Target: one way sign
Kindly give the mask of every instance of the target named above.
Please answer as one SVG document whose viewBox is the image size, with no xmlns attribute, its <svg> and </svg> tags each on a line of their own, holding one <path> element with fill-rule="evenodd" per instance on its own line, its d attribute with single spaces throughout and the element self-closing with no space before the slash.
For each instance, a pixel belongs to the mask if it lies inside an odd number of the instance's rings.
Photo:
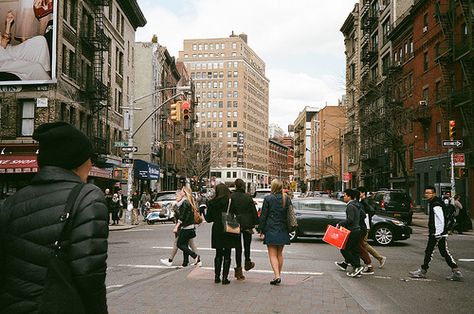
<svg viewBox="0 0 474 314">
<path fill-rule="evenodd" d="M 124 147 L 121 147 L 121 151 L 124 152 L 128 153 L 132 152 L 136 152 L 138 151 L 138 147 L 135 147 L 128 146 Z"/>
<path fill-rule="evenodd" d="M 454 141 L 447 140 L 443 140 L 442 146 L 444 147 L 453 148 L 462 148 L 463 146 L 463 140 L 452 140 Z"/>
</svg>

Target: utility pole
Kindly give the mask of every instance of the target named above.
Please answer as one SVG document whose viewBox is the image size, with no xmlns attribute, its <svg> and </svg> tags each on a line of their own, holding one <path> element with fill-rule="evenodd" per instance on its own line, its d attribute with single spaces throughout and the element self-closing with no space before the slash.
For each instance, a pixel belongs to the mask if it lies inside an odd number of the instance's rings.
<svg viewBox="0 0 474 314">
<path fill-rule="evenodd" d="M 183 86 L 181 87 L 175 87 L 161 88 L 149 93 L 134 99 L 130 100 L 128 107 L 123 107 L 123 109 L 126 109 L 128 113 L 129 121 L 128 123 L 129 127 L 127 135 L 128 135 L 128 146 L 133 148 L 134 143 L 134 136 L 153 115 L 164 106 L 167 102 L 172 100 L 178 97 L 186 95 L 184 91 L 191 91 L 190 86 Z M 152 111 L 141 123 L 135 131 L 134 128 L 134 106 L 135 102 L 165 90 L 178 90 L 182 92 L 172 96 L 164 101 L 158 106 L 152 110 Z M 128 153 L 128 158 L 132 161 L 130 166 L 128 170 L 127 191 L 127 198 L 129 204 L 131 202 L 131 198 L 133 183 L 134 170 L 133 153 L 133 149 Z M 126 220 L 130 224 L 130 214 L 127 209 Z"/>
</svg>

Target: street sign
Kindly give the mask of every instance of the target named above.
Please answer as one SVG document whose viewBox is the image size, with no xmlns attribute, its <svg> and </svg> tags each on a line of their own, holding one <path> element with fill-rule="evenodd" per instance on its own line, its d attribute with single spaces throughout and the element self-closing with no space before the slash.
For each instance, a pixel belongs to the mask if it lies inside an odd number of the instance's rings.
<svg viewBox="0 0 474 314">
<path fill-rule="evenodd" d="M 114 142 L 114 147 L 124 147 L 128 145 L 128 142 L 126 141 L 116 141 L 118 142 Z"/>
<path fill-rule="evenodd" d="M 462 148 L 463 146 L 463 140 L 452 140 L 454 141 L 447 140 L 443 140 L 442 146 L 448 148 Z"/>
<path fill-rule="evenodd" d="M 132 152 L 136 152 L 138 151 L 138 147 L 124 146 L 126 147 L 121 147 L 121 151 L 124 152 L 128 153 Z"/>
<path fill-rule="evenodd" d="M 122 164 L 133 164 L 134 160 L 130 158 L 122 158 Z"/>
<path fill-rule="evenodd" d="M 454 166 L 457 167 L 464 167 L 466 166 L 465 159 L 465 154 L 463 153 L 455 153 L 453 157 L 454 161 Z"/>
</svg>

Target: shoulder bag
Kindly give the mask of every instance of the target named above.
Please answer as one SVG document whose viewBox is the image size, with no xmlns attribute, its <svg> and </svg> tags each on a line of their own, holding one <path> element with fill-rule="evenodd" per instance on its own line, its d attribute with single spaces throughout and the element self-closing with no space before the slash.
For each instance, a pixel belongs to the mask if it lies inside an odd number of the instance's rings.
<svg viewBox="0 0 474 314">
<path fill-rule="evenodd" d="M 297 219 L 294 207 L 292 204 L 290 204 L 287 209 L 287 227 L 289 232 L 292 232 L 296 230 L 298 226 L 297 221 Z M 286 200 L 287 196 L 284 194 L 282 195 L 283 199 L 283 208 L 287 207 L 286 206 Z"/>
<path fill-rule="evenodd" d="M 227 211 L 224 213 L 222 213 L 222 220 L 224 228 L 224 233 L 234 235 L 240 235 L 240 225 L 236 219 L 235 215 L 234 214 L 229 212 L 231 203 L 231 199 L 229 198 L 228 206 L 227 207 Z"/>
<path fill-rule="evenodd" d="M 69 263 L 66 258 L 67 253 L 63 251 L 68 249 L 62 246 L 63 242 L 67 240 L 71 232 L 73 216 L 73 208 L 79 194 L 84 185 L 82 182 L 73 188 L 68 197 L 63 215 L 61 215 L 60 220 L 65 222 L 62 230 L 58 239 L 53 246 L 52 256 L 49 262 L 47 272 L 43 294 L 39 308 L 39 313 L 70 313 L 81 314 L 85 313 L 83 303 L 75 285 Z"/>
</svg>

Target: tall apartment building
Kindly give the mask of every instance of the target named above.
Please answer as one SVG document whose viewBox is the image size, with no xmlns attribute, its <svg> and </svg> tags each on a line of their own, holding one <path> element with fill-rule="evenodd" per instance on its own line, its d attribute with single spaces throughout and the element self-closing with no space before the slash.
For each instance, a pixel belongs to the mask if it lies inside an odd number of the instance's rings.
<svg viewBox="0 0 474 314">
<path fill-rule="evenodd" d="M 247 35 L 243 34 L 237 35 L 233 33 L 227 38 L 185 39 L 183 45 L 183 50 L 179 52 L 179 61 L 184 62 L 190 73 L 195 85 L 198 102 L 195 113 L 197 121 L 195 126 L 196 138 L 202 144 L 210 143 L 212 150 L 210 172 L 211 178 L 218 182 L 232 183 L 236 178 L 242 178 L 250 189 L 268 184 L 268 141 L 269 107 L 269 81 L 265 75 L 265 63 L 250 47 L 247 42 Z"/>
<path fill-rule="evenodd" d="M 316 115 L 319 109 L 307 106 L 299 113 L 299 114 L 293 125 L 294 139 L 294 171 L 295 181 L 297 181 L 300 189 L 306 191 L 306 189 L 310 190 L 312 189 L 311 182 L 314 182 L 311 160 L 312 160 L 312 134 L 311 130 L 313 117 Z"/>
<path fill-rule="evenodd" d="M 45 122 L 66 121 L 76 126 L 89 136 L 96 152 L 100 154 L 101 159 L 100 168 L 95 167 L 89 176 L 90 180 L 102 188 L 111 187 L 122 178 L 120 148 L 114 147 L 113 142 L 123 140 L 123 111 L 121 107 L 133 94 L 133 47 L 136 29 L 145 25 L 146 21 L 138 5 L 136 0 L 98 0 L 92 1 L 74 0 L 54 1 L 52 19 L 45 30 L 37 24 L 31 34 L 20 33 L 21 26 L 24 22 L 18 14 L 13 27 L 11 45 L 19 44 L 18 38 L 23 38 L 25 43 L 36 39 L 35 48 L 38 54 L 48 50 L 50 58 L 48 65 L 40 66 L 32 61 L 29 67 L 32 73 L 26 73 L 19 68 L 4 72 L 0 66 L 0 152 L 0 189 L 2 193 L 9 194 L 14 193 L 16 189 L 27 184 L 37 169 L 36 157 L 37 145 L 31 138 L 33 131 L 37 126 Z M 19 1 L 2 1 L 0 5 L 0 14 L 3 18 L 8 10 L 18 11 Z M 0 32 L 4 32 L 5 23 L 0 25 Z"/>
<path fill-rule="evenodd" d="M 269 162 L 268 166 L 269 176 L 268 182 L 269 180 L 270 184 L 273 179 L 278 179 L 282 181 L 287 184 L 289 184 L 288 168 L 288 154 L 289 148 L 284 145 L 279 141 L 275 139 L 269 139 Z"/>
<path fill-rule="evenodd" d="M 346 129 L 346 120 L 345 111 L 343 106 L 325 106 L 316 113 L 311 121 L 312 129 L 311 167 L 313 181 L 311 183 L 312 190 L 331 190 L 335 191 L 344 190 L 341 186 L 347 187 L 344 183 L 343 173 L 348 172 L 348 162 L 347 153 L 344 149 L 344 140 Z"/>
</svg>

